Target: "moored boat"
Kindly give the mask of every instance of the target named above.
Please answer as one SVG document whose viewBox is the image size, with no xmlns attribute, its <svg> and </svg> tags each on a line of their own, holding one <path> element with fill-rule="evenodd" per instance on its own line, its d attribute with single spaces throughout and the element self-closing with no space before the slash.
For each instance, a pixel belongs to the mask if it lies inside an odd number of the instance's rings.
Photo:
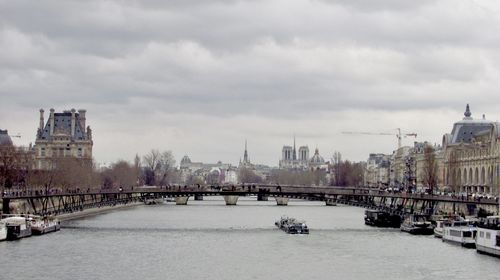
<svg viewBox="0 0 500 280">
<path fill-rule="evenodd" d="M 364 216 L 365 224 L 367 225 L 379 227 L 392 227 L 396 228 L 400 227 L 401 223 L 401 217 L 398 215 L 391 214 L 381 210 L 374 210 L 368 209 L 370 210 L 365 210 L 365 218 Z"/>
<path fill-rule="evenodd" d="M 500 257 L 500 216 L 489 216 L 480 222 L 477 226 L 478 231 L 476 237 L 476 249 L 478 253 L 488 254 L 493 256 Z"/>
<path fill-rule="evenodd" d="M 464 220 L 465 221 L 452 221 L 449 226 L 443 227 L 443 232 L 442 241 L 445 242 L 455 243 L 467 248 L 476 248 L 476 243 L 475 239 L 476 239 L 477 228 L 468 221 Z"/>
<path fill-rule="evenodd" d="M 451 221 L 447 219 L 441 219 L 443 220 L 438 220 L 436 221 L 436 225 L 434 229 L 434 236 L 438 238 L 442 238 L 443 236 L 444 231 L 444 227 L 451 225 Z"/>
<path fill-rule="evenodd" d="M 25 217 L 21 216 L 10 216 L 2 220 L 6 224 L 7 230 L 7 240 L 15 240 L 31 236 L 32 234 L 30 221 Z"/>
<path fill-rule="evenodd" d="M 60 222 L 57 218 L 50 217 L 30 216 L 31 220 L 31 224 L 32 234 L 35 235 L 40 235 L 60 230 Z"/>
<path fill-rule="evenodd" d="M 4 221 L 0 221 L 0 241 L 6 240 L 7 238 L 7 229 L 6 225 Z"/>
<path fill-rule="evenodd" d="M 427 221 L 427 220 L 424 215 L 413 214 L 409 214 L 404 220 L 400 227 L 401 231 L 407 232 L 411 234 L 418 235 L 431 235 L 434 233 L 433 228 L 431 222 Z"/>
</svg>

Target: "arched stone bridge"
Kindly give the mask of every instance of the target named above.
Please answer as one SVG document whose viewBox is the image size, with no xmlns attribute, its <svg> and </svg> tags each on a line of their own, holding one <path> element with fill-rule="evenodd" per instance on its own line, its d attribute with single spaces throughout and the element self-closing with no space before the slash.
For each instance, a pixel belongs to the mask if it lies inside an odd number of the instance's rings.
<svg viewBox="0 0 500 280">
<path fill-rule="evenodd" d="M 298 199 L 320 201 L 325 201 L 326 205 L 342 204 L 383 210 L 401 215 L 412 212 L 419 212 L 431 214 L 439 207 L 443 209 L 449 209 L 449 212 L 471 212 L 478 207 L 498 214 L 498 199 L 474 198 L 467 196 L 451 196 L 386 192 L 376 189 L 336 187 L 316 187 L 281 185 L 243 184 L 241 185 L 209 185 L 181 186 L 177 185 L 158 187 L 142 187 L 126 189 L 95 191 L 48 192 L 42 191 L 12 192 L 4 193 L 2 198 L 3 202 L 2 212 L 6 214 L 10 212 L 10 203 L 15 201 L 27 203 L 30 207 L 32 214 L 47 215 L 58 215 L 93 208 L 171 197 L 175 198 L 177 205 L 187 204 L 190 197 L 194 197 L 196 201 L 205 196 L 223 196 L 227 205 L 236 205 L 239 197 L 244 196 L 256 196 L 258 200 L 266 200 L 270 197 L 274 197 L 278 205 L 287 205 L 289 199 Z"/>
</svg>

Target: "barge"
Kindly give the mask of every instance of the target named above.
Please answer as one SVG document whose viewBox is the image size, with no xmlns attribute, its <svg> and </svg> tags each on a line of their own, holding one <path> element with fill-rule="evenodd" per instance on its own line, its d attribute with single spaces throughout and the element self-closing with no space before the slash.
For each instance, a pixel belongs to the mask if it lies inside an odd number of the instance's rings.
<svg viewBox="0 0 500 280">
<path fill-rule="evenodd" d="M 304 221 L 299 221 L 293 218 L 289 218 L 285 216 L 282 216 L 280 220 L 275 222 L 275 225 L 280 229 L 290 234 L 309 234 L 309 230 L 307 226 Z"/>
<path fill-rule="evenodd" d="M 405 219 L 401 225 L 400 229 L 404 232 L 407 232 L 414 235 L 431 235 L 434 233 L 433 228 L 431 222 L 427 221 L 426 217 L 424 215 L 414 214 L 409 214 Z"/>
</svg>

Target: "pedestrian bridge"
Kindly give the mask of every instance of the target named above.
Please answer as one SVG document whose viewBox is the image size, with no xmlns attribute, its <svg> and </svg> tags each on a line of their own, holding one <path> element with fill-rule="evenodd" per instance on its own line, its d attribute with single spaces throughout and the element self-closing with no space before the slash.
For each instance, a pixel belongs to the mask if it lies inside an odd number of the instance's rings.
<svg viewBox="0 0 500 280">
<path fill-rule="evenodd" d="M 140 187 L 124 189 L 94 191 L 88 190 L 84 191 L 74 190 L 62 192 L 38 190 L 5 192 L 2 197 L 3 204 L 2 211 L 5 214 L 12 212 L 10 206 L 12 202 L 24 203 L 29 205 L 31 214 L 46 215 L 54 215 L 65 214 L 92 208 L 144 201 L 170 197 L 175 199 L 177 205 L 186 205 L 191 197 L 195 200 L 199 200 L 206 196 L 220 196 L 224 197 L 226 205 L 237 205 L 238 198 L 248 196 L 255 197 L 259 200 L 275 199 L 278 205 L 283 206 L 287 205 L 290 199 L 297 199 L 317 201 L 324 201 L 326 205 L 333 205 L 342 204 L 382 210 L 401 215 L 408 213 L 419 212 L 431 214 L 440 206 L 445 206 L 452 211 L 472 211 L 478 208 L 482 208 L 498 214 L 498 199 L 476 198 L 469 196 L 457 196 L 386 192 L 378 189 L 328 186 L 328 187 L 281 185 L 256 184 L 243 184 L 239 185 L 201 185 L 185 186 L 175 185 L 156 187 Z"/>
</svg>

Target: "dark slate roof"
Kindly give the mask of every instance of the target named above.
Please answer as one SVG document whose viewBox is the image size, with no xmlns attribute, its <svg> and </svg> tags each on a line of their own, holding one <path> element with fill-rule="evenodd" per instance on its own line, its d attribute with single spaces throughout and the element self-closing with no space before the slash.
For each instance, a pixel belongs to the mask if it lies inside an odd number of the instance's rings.
<svg viewBox="0 0 500 280">
<path fill-rule="evenodd" d="M 63 113 L 54 113 L 54 134 L 63 134 L 69 136 L 71 135 L 71 112 L 65 112 Z M 86 136 L 83 129 L 80 125 L 79 118 L 79 114 L 75 112 L 75 133 L 74 140 L 85 140 Z M 50 131 L 50 117 L 42 132 L 41 139 L 46 140 L 51 140 Z"/>
<path fill-rule="evenodd" d="M 481 134 L 487 133 L 493 126 L 493 122 L 484 120 L 464 120 L 459 122 L 455 123 L 451 134 L 451 140 L 450 138 L 451 143 L 472 143 L 473 138 Z"/>
<path fill-rule="evenodd" d="M 1 130 L 0 128 L 0 146 L 7 145 L 13 145 L 13 143 L 10 136 L 8 135 L 8 131 L 6 130 Z"/>
</svg>

